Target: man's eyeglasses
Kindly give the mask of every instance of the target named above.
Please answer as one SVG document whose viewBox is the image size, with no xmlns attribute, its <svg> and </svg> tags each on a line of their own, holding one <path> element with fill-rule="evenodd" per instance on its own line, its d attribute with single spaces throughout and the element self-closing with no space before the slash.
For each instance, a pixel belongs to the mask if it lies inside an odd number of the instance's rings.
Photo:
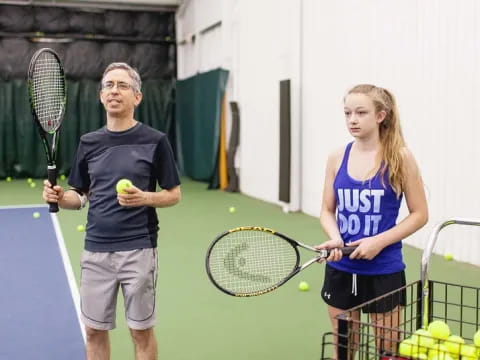
<svg viewBox="0 0 480 360">
<path fill-rule="evenodd" d="M 120 81 L 120 82 L 107 81 L 107 82 L 102 83 L 102 89 L 105 90 L 111 90 L 116 86 L 118 90 L 126 91 L 134 87 L 130 84 L 129 83 Z"/>
</svg>

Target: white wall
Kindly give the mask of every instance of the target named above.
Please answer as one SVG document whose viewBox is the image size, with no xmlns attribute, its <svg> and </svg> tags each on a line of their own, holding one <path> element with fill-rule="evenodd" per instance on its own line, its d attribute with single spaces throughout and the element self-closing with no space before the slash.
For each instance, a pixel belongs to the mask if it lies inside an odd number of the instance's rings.
<svg viewBox="0 0 480 360">
<path fill-rule="evenodd" d="M 278 141 L 279 81 L 288 78 L 292 79 L 292 170 L 292 210 L 298 209 L 315 217 L 319 214 L 326 156 L 332 149 L 350 140 L 343 121 L 342 98 L 347 89 L 358 83 L 373 83 L 390 89 L 397 97 L 405 137 L 421 168 L 427 190 L 430 210 L 430 221 L 426 228 L 407 241 L 421 247 L 435 223 L 450 217 L 480 217 L 480 163 L 480 146 L 478 142 L 480 115 L 480 5 L 477 0 L 390 0 L 334 0 L 262 0 L 189 0 L 179 13 L 179 21 L 186 28 L 193 17 L 196 27 L 184 33 L 199 31 L 201 27 L 220 20 L 221 24 L 207 49 L 193 49 L 189 54 L 179 52 L 179 62 L 184 64 L 178 76 L 221 66 L 231 71 L 227 96 L 239 102 L 241 114 L 241 141 L 239 158 L 241 189 L 243 193 L 278 204 Z M 476 254 L 480 251 L 480 230 L 453 226 L 441 233 L 437 252 L 451 251 L 457 259 L 479 264 Z"/>
</svg>

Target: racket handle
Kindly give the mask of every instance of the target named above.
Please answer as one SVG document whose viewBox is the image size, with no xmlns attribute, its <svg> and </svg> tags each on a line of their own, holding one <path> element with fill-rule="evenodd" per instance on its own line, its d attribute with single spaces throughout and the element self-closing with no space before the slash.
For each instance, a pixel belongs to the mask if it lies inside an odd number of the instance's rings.
<svg viewBox="0 0 480 360">
<path fill-rule="evenodd" d="M 54 165 L 52 166 L 48 166 L 47 172 L 48 176 L 48 179 L 50 183 L 52 188 L 57 184 L 56 179 L 57 181 L 57 175 L 56 166 Z M 59 211 L 58 203 L 53 203 L 49 202 L 49 212 L 51 213 L 55 213 Z"/>
<path fill-rule="evenodd" d="M 358 246 L 344 246 L 346 247 L 339 248 L 335 248 L 335 249 L 339 249 L 342 253 L 343 256 L 347 256 L 351 254 Z M 328 249 L 325 257 L 327 257 L 329 256 L 331 251 L 334 250 L 334 249 Z"/>
<path fill-rule="evenodd" d="M 358 246 L 346 246 L 341 248 L 342 255 L 347 256 L 345 255 L 350 255 Z"/>
</svg>

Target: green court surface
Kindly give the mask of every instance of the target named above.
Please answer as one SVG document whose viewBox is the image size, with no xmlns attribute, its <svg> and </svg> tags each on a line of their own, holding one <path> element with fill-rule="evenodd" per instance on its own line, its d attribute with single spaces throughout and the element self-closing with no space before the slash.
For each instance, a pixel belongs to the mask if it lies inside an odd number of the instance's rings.
<svg viewBox="0 0 480 360">
<path fill-rule="evenodd" d="M 252 298 L 234 298 L 221 293 L 209 282 L 205 270 L 205 253 L 210 242 L 218 234 L 232 227 L 251 225 L 270 227 L 308 244 L 317 244 L 325 240 L 318 219 L 304 214 L 295 213 L 285 214 L 280 207 L 241 195 L 215 190 L 207 190 L 207 185 L 184 178 L 182 186 L 183 197 L 181 203 L 174 207 L 158 210 L 160 221 L 159 246 L 159 274 L 157 290 L 157 319 L 156 334 L 159 344 L 159 359 L 172 360 L 265 360 L 269 359 L 284 360 L 296 359 L 311 360 L 320 358 L 322 334 L 330 329 L 326 308 L 319 293 L 323 278 L 324 265 L 313 265 L 276 291 L 266 295 Z M 453 261 L 447 261 L 439 256 L 432 256 L 429 277 L 447 282 L 478 286 L 478 267 Z M 77 280 L 79 276 L 79 259 L 83 244 L 84 232 L 77 232 L 77 225 L 85 224 L 87 211 L 69 211 L 61 210 L 58 216 Z M 37 187 L 31 188 L 25 179 L 9 181 L 0 180 L 0 205 L 41 204 L 41 180 L 36 179 Z M 133 360 L 133 350 L 124 319 L 120 297 L 117 318 L 117 328 L 111 332 L 112 360 Z M 407 268 L 407 283 L 419 279 L 421 250 L 405 246 L 404 251 Z M 296 288 L 301 280 L 310 283 L 310 290 L 302 293 Z M 303 252 L 303 259 L 311 258 L 309 252 Z M 237 209 L 233 214 L 228 211 L 233 206 Z"/>
</svg>

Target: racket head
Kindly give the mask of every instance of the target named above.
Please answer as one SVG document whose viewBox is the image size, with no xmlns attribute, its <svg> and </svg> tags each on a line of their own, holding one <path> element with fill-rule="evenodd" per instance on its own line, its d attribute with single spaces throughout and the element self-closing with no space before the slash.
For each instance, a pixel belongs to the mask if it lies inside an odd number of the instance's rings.
<svg viewBox="0 0 480 360">
<path fill-rule="evenodd" d="M 30 61 L 28 72 L 28 87 L 29 99 L 33 116 L 35 121 L 41 130 L 45 133 L 53 134 L 59 129 L 65 113 L 66 105 L 66 84 L 63 66 L 58 55 L 53 49 L 47 48 L 42 48 L 35 52 Z"/>
<path fill-rule="evenodd" d="M 209 278 L 218 289 L 229 295 L 239 297 L 245 297 L 261 295 L 274 290 L 291 278 L 299 269 L 300 256 L 296 243 L 287 237 L 268 228 L 248 226 L 231 229 L 217 236 L 208 248 L 206 256 L 206 269 Z"/>
</svg>

